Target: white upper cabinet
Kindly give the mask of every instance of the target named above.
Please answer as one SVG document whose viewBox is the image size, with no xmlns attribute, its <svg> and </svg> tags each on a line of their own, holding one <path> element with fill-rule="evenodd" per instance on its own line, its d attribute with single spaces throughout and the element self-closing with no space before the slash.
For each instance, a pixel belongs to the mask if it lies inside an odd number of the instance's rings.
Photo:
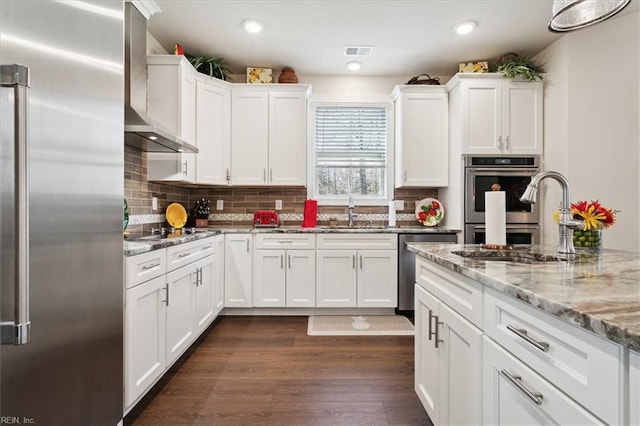
<svg viewBox="0 0 640 426">
<path fill-rule="evenodd" d="M 148 79 L 148 112 L 149 116 L 179 138 L 190 144 L 195 145 L 196 109 L 196 77 L 197 73 L 185 57 L 181 55 L 148 55 L 147 59 Z"/>
<path fill-rule="evenodd" d="M 196 182 L 202 184 L 223 185 L 229 183 L 231 147 L 231 90 L 229 84 L 215 78 L 203 77 L 205 79 L 196 81 L 196 145 L 199 151 L 196 157 Z"/>
<path fill-rule="evenodd" d="M 292 85 L 273 87 L 257 87 L 253 85 L 238 85 L 233 88 L 232 103 L 231 185 L 259 186 L 263 185 L 294 186 L 304 186 L 306 182 L 306 141 L 307 97 L 311 87 L 303 85 Z"/>
<path fill-rule="evenodd" d="M 449 151 L 448 124 L 448 96 L 444 86 L 426 86 L 405 85 L 396 87 L 393 93 L 395 104 L 395 187 L 443 187 L 448 185 L 448 157 Z"/>
<path fill-rule="evenodd" d="M 503 154 L 516 155 L 543 154 L 543 83 L 507 80 L 496 74 L 458 74 L 446 85 L 450 91 L 452 143 L 462 143 L 462 154 Z"/>
<path fill-rule="evenodd" d="M 148 104 L 147 108 L 149 116 L 167 130 L 189 144 L 196 146 L 196 72 L 186 58 L 180 55 L 148 55 L 147 59 L 148 81 Z M 148 164 L 147 179 L 153 181 L 173 181 L 191 183 L 196 183 L 196 154 L 170 153 L 147 153 Z"/>
</svg>

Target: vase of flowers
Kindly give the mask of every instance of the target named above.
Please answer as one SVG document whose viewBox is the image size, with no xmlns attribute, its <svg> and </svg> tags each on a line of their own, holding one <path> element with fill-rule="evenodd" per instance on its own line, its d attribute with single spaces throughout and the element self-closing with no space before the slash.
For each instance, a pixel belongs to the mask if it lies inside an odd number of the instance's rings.
<svg viewBox="0 0 640 426">
<path fill-rule="evenodd" d="M 574 219 L 583 220 L 583 230 L 574 230 L 573 237 L 574 247 L 579 250 L 602 251 L 602 235 L 604 229 L 610 227 L 615 223 L 617 211 L 603 206 L 597 200 L 592 202 L 582 201 L 571 204 L 571 212 Z"/>
</svg>

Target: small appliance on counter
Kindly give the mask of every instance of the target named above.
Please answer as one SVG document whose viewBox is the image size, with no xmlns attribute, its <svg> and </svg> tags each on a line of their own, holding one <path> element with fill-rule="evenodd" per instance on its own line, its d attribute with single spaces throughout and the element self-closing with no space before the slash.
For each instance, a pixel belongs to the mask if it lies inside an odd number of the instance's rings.
<svg viewBox="0 0 640 426">
<path fill-rule="evenodd" d="M 254 218 L 253 222 L 255 227 L 278 227 L 279 225 L 278 215 L 276 211 L 268 210 L 259 210 L 254 213 Z"/>
</svg>

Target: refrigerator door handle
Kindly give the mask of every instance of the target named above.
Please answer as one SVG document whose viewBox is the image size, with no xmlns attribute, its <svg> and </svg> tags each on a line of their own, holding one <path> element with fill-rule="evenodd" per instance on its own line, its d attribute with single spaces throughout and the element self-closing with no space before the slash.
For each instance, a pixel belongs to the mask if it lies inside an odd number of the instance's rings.
<svg viewBox="0 0 640 426">
<path fill-rule="evenodd" d="M 15 272 L 13 321 L 3 321 L 0 325 L 0 344 L 21 345 L 28 343 L 30 339 L 29 292 L 29 227 L 28 142 L 27 125 L 29 82 L 29 68 L 24 65 L 13 64 L 11 65 L 0 65 L 0 86 L 5 87 L 12 87 L 14 91 L 14 119 L 15 195 L 15 243 L 14 264 Z"/>
</svg>

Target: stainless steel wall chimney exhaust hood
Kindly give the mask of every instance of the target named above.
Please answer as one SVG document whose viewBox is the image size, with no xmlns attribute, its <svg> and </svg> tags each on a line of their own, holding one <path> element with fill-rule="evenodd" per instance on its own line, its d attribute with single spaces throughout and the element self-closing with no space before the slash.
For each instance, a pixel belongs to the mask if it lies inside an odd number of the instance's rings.
<svg viewBox="0 0 640 426">
<path fill-rule="evenodd" d="M 147 115 L 147 77 L 146 54 L 146 19 L 136 8 L 132 3 L 126 2 L 125 7 L 125 144 L 147 152 L 166 152 L 170 153 L 181 152 L 198 153 L 198 148 L 180 139 L 157 123 Z"/>
</svg>

